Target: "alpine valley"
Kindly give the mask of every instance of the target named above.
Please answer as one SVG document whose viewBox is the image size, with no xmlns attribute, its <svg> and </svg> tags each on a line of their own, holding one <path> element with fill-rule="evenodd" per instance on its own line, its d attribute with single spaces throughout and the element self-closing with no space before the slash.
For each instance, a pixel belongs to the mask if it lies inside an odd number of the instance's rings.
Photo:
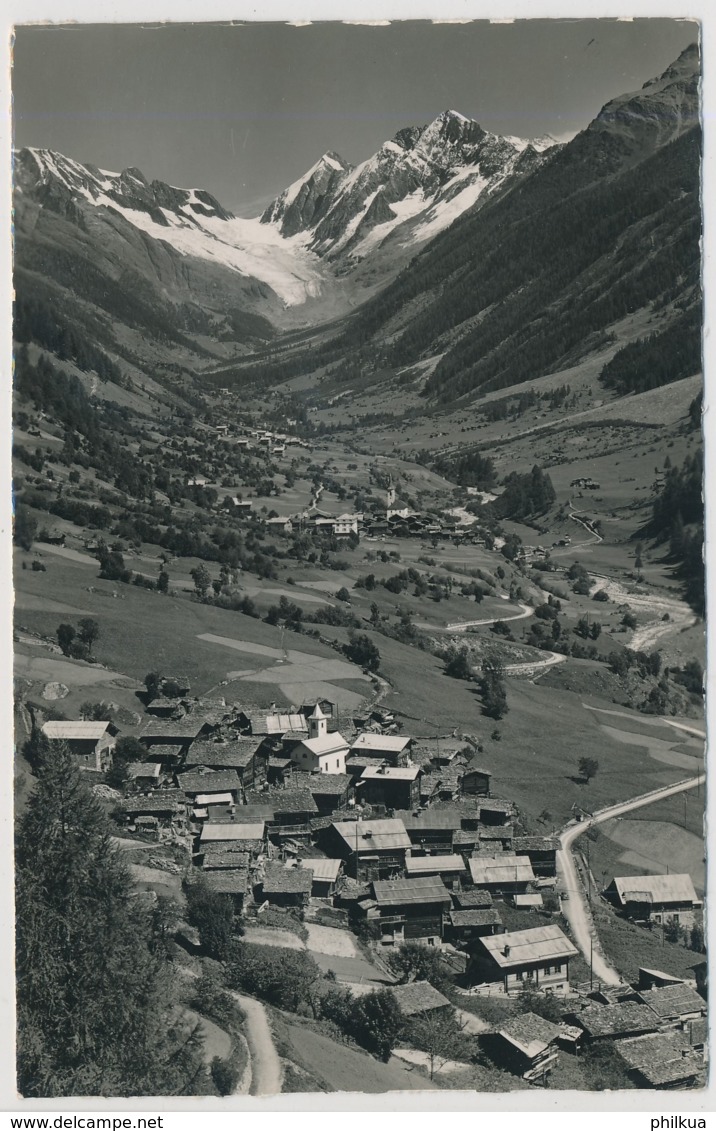
<svg viewBox="0 0 716 1131">
<path fill-rule="evenodd" d="M 382 1091 L 445 1087 L 485 1091 L 701 1086 L 704 1078 L 704 742 L 702 689 L 704 652 L 700 55 L 695 44 L 639 90 L 615 95 L 571 141 L 495 135 L 455 110 L 404 127 L 355 168 L 331 148 L 252 219 L 236 216 L 213 195 L 210 167 L 200 187 L 176 188 L 135 167 L 115 173 L 50 149 L 20 148 L 14 161 L 14 563 L 18 856 L 19 1086 L 24 1095 L 253 1094 L 287 1091 Z"/>
</svg>

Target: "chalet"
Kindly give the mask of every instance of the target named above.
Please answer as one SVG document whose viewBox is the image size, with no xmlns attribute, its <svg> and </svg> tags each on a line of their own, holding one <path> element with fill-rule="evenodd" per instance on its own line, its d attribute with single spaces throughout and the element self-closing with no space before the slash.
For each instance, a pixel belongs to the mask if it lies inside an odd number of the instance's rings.
<svg viewBox="0 0 716 1131">
<path fill-rule="evenodd" d="M 127 765 L 127 779 L 129 783 L 138 786 L 150 787 L 158 784 L 161 772 L 161 765 L 157 762 L 135 762 Z"/>
<path fill-rule="evenodd" d="M 309 730 L 307 722 L 303 715 L 297 712 L 286 713 L 271 712 L 254 714 L 246 717 L 246 724 L 252 735 L 274 736 L 279 738 L 294 737 L 300 740 L 308 736 Z"/>
<path fill-rule="evenodd" d="M 688 1034 L 672 1031 L 647 1034 L 615 1041 L 614 1048 L 628 1066 L 628 1073 L 637 1087 L 665 1089 L 702 1086 L 704 1082 L 704 1057 L 690 1046 Z"/>
<path fill-rule="evenodd" d="M 181 718 L 187 712 L 181 700 L 175 698 L 159 697 L 154 699 L 147 705 L 146 709 L 147 713 L 158 718 Z"/>
<path fill-rule="evenodd" d="M 236 912 L 241 913 L 249 884 L 249 870 L 247 864 L 239 867 L 230 869 L 220 869 L 209 871 L 204 874 L 204 881 L 208 889 L 213 893 L 229 896 L 232 901 Z"/>
<path fill-rule="evenodd" d="M 401 985 L 395 985 L 390 988 L 395 998 L 402 1018 L 406 1019 L 440 1011 L 450 1012 L 452 1008 L 450 1001 L 428 981 L 420 980 Z"/>
<path fill-rule="evenodd" d="M 419 939 L 432 945 L 440 945 L 443 932 L 443 921 L 451 905 L 450 894 L 438 878 L 422 878 L 388 881 L 373 881 L 372 888 L 375 907 L 368 910 L 368 919 L 374 921 L 381 933 L 381 942 L 385 945 L 397 945 L 409 940 Z"/>
<path fill-rule="evenodd" d="M 354 796 L 353 779 L 347 774 L 329 774 L 310 774 L 307 787 L 312 795 L 317 806 L 319 815 L 328 816 L 338 809 L 343 809 L 348 805 Z"/>
<path fill-rule="evenodd" d="M 511 1071 L 529 1081 L 540 1079 L 544 1081 L 548 1072 L 554 1068 L 558 1060 L 558 1047 L 557 1043 L 560 1032 L 560 1026 L 531 1012 L 527 1012 L 516 1017 L 511 1018 L 498 1029 L 495 1047 L 499 1060 Z"/>
<path fill-rule="evenodd" d="M 112 762 L 112 753 L 116 740 L 117 728 L 108 721 L 47 721 L 42 727 L 42 732 L 48 740 L 65 744 L 74 762 L 80 769 L 101 772 L 110 769 Z"/>
<path fill-rule="evenodd" d="M 235 770 L 214 771 L 182 773 L 176 776 L 178 787 L 195 803 L 198 796 L 219 795 L 230 799 L 223 804 L 236 804 L 241 794 L 241 782 Z"/>
<path fill-rule="evenodd" d="M 633 1036 L 656 1031 L 659 1026 L 658 1016 L 648 1006 L 634 1001 L 623 1001 L 612 1005 L 592 1004 L 580 1011 L 569 1015 L 567 1019 L 581 1028 L 584 1033 L 584 1039 L 588 1042 L 606 1038 L 613 1039 L 629 1036 Z"/>
<path fill-rule="evenodd" d="M 539 909 L 543 908 L 544 904 L 543 898 L 541 892 L 528 892 L 524 893 L 515 893 L 512 898 L 513 905 L 517 909 Z"/>
<path fill-rule="evenodd" d="M 479 807 L 479 819 L 482 824 L 489 825 L 503 825 L 509 822 L 514 815 L 514 806 L 512 801 L 488 798 L 480 802 Z"/>
<path fill-rule="evenodd" d="M 266 519 L 266 525 L 272 530 L 284 533 L 290 533 L 293 529 L 293 523 L 290 517 L 286 516 L 277 516 Z"/>
<path fill-rule="evenodd" d="M 306 906 L 310 898 L 313 879 L 313 874 L 310 869 L 276 862 L 269 862 L 264 867 L 261 882 L 261 895 L 263 899 L 274 905 L 285 907 L 296 906 L 300 907 Z"/>
<path fill-rule="evenodd" d="M 553 837 L 523 836 L 514 838 L 513 844 L 514 852 L 529 857 L 535 877 L 552 877 L 556 875 L 556 856 L 559 846 L 559 840 Z"/>
<path fill-rule="evenodd" d="M 687 1026 L 689 1022 L 698 1020 L 706 1011 L 706 1004 L 703 998 L 688 984 L 682 982 L 647 990 L 637 990 L 637 999 L 652 1009 L 662 1024 L 673 1026 Z"/>
<path fill-rule="evenodd" d="M 315 897 L 330 897 L 335 894 L 342 867 L 342 861 L 326 858 L 312 858 L 308 859 L 301 859 L 301 867 L 311 871 L 312 875 L 311 895 Z"/>
<path fill-rule="evenodd" d="M 477 887 L 496 893 L 506 893 L 525 892 L 528 885 L 535 879 L 528 857 L 508 854 L 506 853 L 500 856 L 483 856 L 471 857 L 468 861 L 472 883 Z"/>
<path fill-rule="evenodd" d="M 160 681 L 160 689 L 163 695 L 172 698 L 183 698 L 189 695 L 191 689 L 191 685 L 188 679 L 184 676 L 164 676 Z"/>
<path fill-rule="evenodd" d="M 495 907 L 476 908 L 463 909 L 453 908 L 448 914 L 447 919 L 446 936 L 449 941 L 456 945 L 468 946 L 475 940 L 484 936 L 496 934 L 503 930 L 501 916 Z"/>
<path fill-rule="evenodd" d="M 152 761 L 158 763 L 161 769 L 171 773 L 183 758 L 186 750 L 186 746 L 179 744 L 170 744 L 162 743 L 157 745 L 149 744 L 146 747 L 146 752 L 145 756 L 148 761 Z"/>
<path fill-rule="evenodd" d="M 287 839 L 308 840 L 311 834 L 311 821 L 318 813 L 318 809 L 310 792 L 306 789 L 292 788 L 274 789 L 266 793 L 246 793 L 248 805 L 243 809 L 261 814 L 267 824 L 269 834 L 272 840 L 280 844 Z M 242 809 L 237 809 L 237 817 L 243 816 Z"/>
<path fill-rule="evenodd" d="M 414 849 L 425 854 L 433 854 L 452 855 L 455 830 L 460 829 L 461 815 L 456 809 L 432 807 L 420 812 L 409 810 L 396 810 L 393 816 L 402 820 Z"/>
<path fill-rule="evenodd" d="M 204 873 L 222 870 L 234 871 L 249 867 L 251 855 L 238 845 L 229 845 L 228 848 L 209 849 L 204 853 L 202 865 Z"/>
<path fill-rule="evenodd" d="M 290 757 L 283 755 L 273 755 L 269 757 L 267 764 L 267 783 L 271 786 L 283 786 L 291 784 L 294 777 L 295 769 L 295 765 Z"/>
<path fill-rule="evenodd" d="M 226 742 L 199 741 L 192 744 L 183 763 L 186 769 L 202 766 L 215 771 L 233 771 L 239 777 L 243 790 L 259 788 L 267 779 L 271 744 L 249 737 Z"/>
<path fill-rule="evenodd" d="M 540 927 L 508 932 L 479 939 L 471 968 L 471 975 L 474 981 L 486 983 L 500 983 L 505 993 L 519 992 L 526 981 L 530 980 L 539 988 L 565 993 L 569 988 L 569 959 L 577 955 L 578 951 L 555 923 Z"/>
<path fill-rule="evenodd" d="M 357 737 L 350 747 L 350 757 L 360 757 L 366 755 L 374 758 L 378 757 L 392 766 L 404 766 L 408 764 L 412 740 L 409 736 L 387 735 L 365 732 Z"/>
<path fill-rule="evenodd" d="M 192 742 L 207 735 L 215 728 L 212 724 L 207 723 L 204 719 L 193 716 L 187 716 L 182 719 L 153 719 L 147 722 L 142 731 L 138 736 L 140 742 L 144 745 L 152 748 L 152 761 L 157 757 L 157 747 L 180 747 L 182 751 L 187 752 Z"/>
<path fill-rule="evenodd" d="M 322 698 L 300 706 L 300 713 L 304 716 L 307 726 L 309 717 L 313 714 L 316 706 L 319 706 L 327 721 L 327 730 L 330 732 L 338 728 L 339 718 L 339 712 L 337 703 L 326 698 Z"/>
<path fill-rule="evenodd" d="M 460 779 L 460 791 L 463 796 L 476 796 L 489 798 L 490 794 L 491 773 L 471 760 L 466 766 Z"/>
<path fill-rule="evenodd" d="M 394 819 L 377 820 L 333 821 L 323 833 L 322 840 L 328 855 L 343 859 L 346 863 L 348 875 L 360 880 L 375 880 L 401 874 L 405 868 L 406 851 L 410 849 L 411 844 L 402 821 Z"/>
<path fill-rule="evenodd" d="M 459 886 L 469 878 L 469 871 L 462 856 L 455 854 L 449 855 L 421 856 L 407 856 L 405 864 L 406 875 L 410 878 L 433 876 L 439 877 L 448 888 Z"/>
<path fill-rule="evenodd" d="M 493 904 L 492 896 L 488 890 L 474 889 L 455 891 L 452 896 L 455 907 L 461 910 L 472 909 L 484 909 L 491 908 Z"/>
<path fill-rule="evenodd" d="M 674 923 L 689 927 L 694 925 L 696 914 L 702 907 L 702 903 L 697 897 L 690 874 L 669 874 L 623 877 L 615 877 L 602 894 L 627 916 L 637 921 L 658 924 Z"/>
<path fill-rule="evenodd" d="M 187 481 L 187 485 L 190 486 L 204 487 L 208 485 L 209 481 L 207 477 L 200 475 L 196 475 L 191 477 Z"/>
<path fill-rule="evenodd" d="M 133 794 L 126 797 L 122 803 L 122 809 L 128 821 L 132 822 L 141 817 L 150 816 L 155 817 L 161 822 L 173 822 L 183 817 L 185 810 L 185 796 L 179 789 L 156 789 L 143 794 Z"/>
<path fill-rule="evenodd" d="M 253 504 L 251 500 L 242 500 L 235 496 L 227 496 L 224 502 L 224 505 L 231 508 L 234 513 L 241 515 L 247 515 L 251 513 Z M 241 441 L 236 442 L 241 444 Z"/>
<path fill-rule="evenodd" d="M 330 774 L 345 774 L 349 744 L 339 732 L 327 733 L 327 718 L 317 703 L 307 721 L 309 729 L 309 737 L 300 740 L 291 751 L 291 756 L 300 768 L 309 771 Z"/>
<path fill-rule="evenodd" d="M 359 783 L 362 787 L 361 802 L 390 809 L 413 809 L 419 805 L 419 779 L 422 773 L 418 766 L 382 766 L 375 768 L 369 767 L 363 771 Z"/>
<path fill-rule="evenodd" d="M 231 792 L 215 792 L 195 795 L 191 803 L 192 808 L 191 813 L 192 818 L 197 821 L 208 820 L 232 820 L 237 805 Z"/>
<path fill-rule="evenodd" d="M 490 856 L 498 853 L 514 853 L 514 831 L 512 825 L 499 825 L 495 826 L 484 826 L 478 829 L 477 850 Z"/>
<path fill-rule="evenodd" d="M 205 822 L 201 829 L 199 850 L 205 852 L 208 848 L 217 846 L 223 849 L 230 845 L 240 848 L 245 851 L 255 850 L 255 846 L 265 844 L 266 826 L 264 820 L 254 820 L 249 822 L 235 821 L 229 822 Z"/>
</svg>

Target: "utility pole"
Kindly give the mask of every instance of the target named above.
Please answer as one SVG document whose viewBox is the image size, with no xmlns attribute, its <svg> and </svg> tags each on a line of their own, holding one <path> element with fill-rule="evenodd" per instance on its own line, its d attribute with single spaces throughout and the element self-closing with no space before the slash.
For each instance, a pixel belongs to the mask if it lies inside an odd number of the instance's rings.
<svg viewBox="0 0 716 1131">
<path fill-rule="evenodd" d="M 590 993 L 593 989 L 593 939 L 590 934 Z"/>
</svg>

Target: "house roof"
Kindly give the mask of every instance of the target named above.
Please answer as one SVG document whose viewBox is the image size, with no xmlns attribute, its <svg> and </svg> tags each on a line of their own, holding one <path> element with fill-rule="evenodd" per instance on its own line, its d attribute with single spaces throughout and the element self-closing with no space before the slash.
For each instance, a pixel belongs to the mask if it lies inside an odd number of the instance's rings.
<svg viewBox="0 0 716 1131">
<path fill-rule="evenodd" d="M 453 927 L 477 927 L 489 925 L 500 925 L 502 921 L 498 911 L 494 908 L 478 908 L 462 910 L 452 910 L 449 915 L 449 920 Z"/>
<path fill-rule="evenodd" d="M 299 789 L 285 788 L 274 791 L 270 794 L 270 800 L 276 814 L 283 813 L 307 813 L 312 814 L 318 812 L 318 808 L 311 792 L 307 789 L 297 788 Z"/>
<path fill-rule="evenodd" d="M 471 857 L 468 861 L 472 880 L 475 885 L 533 881 L 534 877 L 529 857 L 506 853 L 500 856 L 483 856 Z"/>
<path fill-rule="evenodd" d="M 263 821 L 247 823 L 227 822 L 212 822 L 204 824 L 201 831 L 201 844 L 212 842 L 224 842 L 254 840 L 262 840 L 264 836 L 265 826 Z"/>
<path fill-rule="evenodd" d="M 302 867 L 288 867 L 279 863 L 268 863 L 265 867 L 263 883 L 263 890 L 265 895 L 274 894 L 310 894 L 313 878 L 313 873 L 310 869 Z"/>
<path fill-rule="evenodd" d="M 505 969 L 552 960 L 564 960 L 577 954 L 577 950 L 556 924 L 551 924 L 540 927 L 508 932 L 499 935 L 482 938 L 480 942 L 501 969 Z"/>
<path fill-rule="evenodd" d="M 406 830 L 421 831 L 447 831 L 460 829 L 461 813 L 456 810 L 431 807 L 423 812 L 416 813 L 409 810 L 396 811 L 396 816 L 403 821 Z"/>
<path fill-rule="evenodd" d="M 127 774 L 130 781 L 139 777 L 150 777 L 157 778 L 161 772 L 161 765 L 157 762 L 134 762 L 127 765 Z"/>
<path fill-rule="evenodd" d="M 509 800 L 493 799 L 480 799 L 478 807 L 480 811 L 505 813 L 512 814 L 514 810 L 514 806 L 513 802 Z"/>
<path fill-rule="evenodd" d="M 126 814 L 137 814 L 163 811 L 168 812 L 178 812 L 183 806 L 185 802 L 185 796 L 178 789 L 157 789 L 148 794 L 129 796 L 124 799 L 122 806 Z"/>
<path fill-rule="evenodd" d="M 166 759 L 177 758 L 181 755 L 184 748 L 184 744 L 161 744 L 153 748 L 151 742 L 147 746 L 146 754 L 147 758 L 155 758 L 162 762 Z"/>
<path fill-rule="evenodd" d="M 336 881 L 341 867 L 342 861 L 336 859 L 324 858 L 311 858 L 302 860 L 302 867 L 311 871 L 315 881 L 329 882 Z"/>
<path fill-rule="evenodd" d="M 371 766 L 364 769 L 361 775 L 363 780 L 414 781 L 421 772 L 421 768 L 417 766 L 399 767 L 386 766 L 376 767 Z"/>
<path fill-rule="evenodd" d="M 307 734 L 308 728 L 305 717 L 299 713 L 273 713 L 261 714 L 257 713 L 250 716 L 249 720 L 253 734 L 264 734 L 281 735 L 291 732 L 296 732 L 303 735 Z"/>
<path fill-rule="evenodd" d="M 449 893 L 440 879 L 434 877 L 426 878 L 420 877 L 389 881 L 373 881 L 372 887 L 376 903 L 380 906 L 393 906 L 397 904 L 426 904 L 441 903 L 450 905 L 451 901 Z"/>
<path fill-rule="evenodd" d="M 576 1017 L 577 1022 L 590 1037 L 615 1036 L 625 1033 L 649 1031 L 657 1028 L 658 1020 L 654 1012 L 646 1005 L 631 1001 L 627 1001 L 610 1005 L 593 1004 L 581 1011 Z"/>
<path fill-rule="evenodd" d="M 314 796 L 320 796 L 331 795 L 342 796 L 352 784 L 353 778 L 347 774 L 315 774 L 307 775 L 310 779 L 306 786 Z"/>
<path fill-rule="evenodd" d="M 177 781 L 180 788 L 187 794 L 195 794 L 213 792 L 238 791 L 241 787 L 241 781 L 234 770 L 222 770 L 203 773 L 186 773 L 177 775 Z"/>
<path fill-rule="evenodd" d="M 109 721 L 61 720 L 63 721 L 48 721 L 43 724 L 42 731 L 47 738 L 53 740 L 63 740 L 67 741 L 74 740 L 97 741 L 103 738 L 110 724 Z"/>
<path fill-rule="evenodd" d="M 477 889 L 466 891 L 454 892 L 453 897 L 455 904 L 461 909 L 485 908 L 492 907 L 493 902 L 491 893 L 485 890 Z"/>
<path fill-rule="evenodd" d="M 209 849 L 204 853 L 203 865 L 204 871 L 223 869 L 237 869 L 248 867 L 250 859 L 250 854 L 242 849 L 238 850 L 230 848 L 226 849 L 221 848 L 217 849 Z"/>
<path fill-rule="evenodd" d="M 560 1034 L 559 1026 L 531 1012 L 527 1012 L 508 1020 L 498 1031 L 500 1036 L 516 1047 L 528 1057 L 533 1057 L 538 1055 L 557 1039 Z"/>
<path fill-rule="evenodd" d="M 382 820 L 333 822 L 334 827 L 351 851 L 356 851 L 365 853 L 381 849 L 402 848 L 411 848 L 411 843 L 402 821 L 395 819 L 380 819 Z"/>
<path fill-rule="evenodd" d="M 685 983 L 679 983 L 648 990 L 637 991 L 641 1001 L 652 1009 L 660 1019 L 667 1020 L 675 1019 L 689 1014 L 706 1012 L 706 1002 L 693 988 Z"/>
<path fill-rule="evenodd" d="M 512 841 L 513 837 L 513 831 L 511 826 L 499 826 L 484 826 L 479 829 L 479 838 L 480 842 L 486 842 L 503 841 L 507 840 Z M 515 853 L 517 851 L 515 846 Z"/>
<path fill-rule="evenodd" d="M 188 767 L 201 765 L 224 768 L 245 768 L 250 762 L 259 749 L 261 744 L 254 736 L 226 743 L 198 742 L 193 743 L 188 753 L 184 765 Z"/>
<path fill-rule="evenodd" d="M 333 753 L 344 752 L 348 750 L 349 744 L 339 732 L 332 732 L 312 738 L 306 738 L 302 739 L 300 745 L 308 750 L 313 754 L 317 756 L 328 755 Z"/>
<path fill-rule="evenodd" d="M 148 721 L 138 737 L 143 741 L 149 742 L 156 737 L 160 738 L 171 737 L 191 741 L 195 739 L 203 729 L 206 724 L 206 719 L 194 716 L 186 716 L 180 720 L 168 719 L 152 719 Z"/>
<path fill-rule="evenodd" d="M 613 883 L 621 903 L 634 902 L 658 904 L 675 903 L 690 903 L 694 905 L 700 905 L 690 874 L 669 874 L 667 875 L 654 875 L 614 877 Z"/>
<path fill-rule="evenodd" d="M 210 890 L 219 894 L 245 894 L 248 883 L 248 867 L 239 867 L 241 868 L 210 871 L 205 874 L 205 881 Z"/>
<path fill-rule="evenodd" d="M 537 892 L 533 893 L 514 894 L 514 903 L 516 908 L 529 907 L 539 907 L 543 906 L 543 898 L 541 893 Z"/>
<path fill-rule="evenodd" d="M 449 1007 L 451 1003 L 448 999 L 426 980 L 420 980 L 401 985 L 394 985 L 389 988 L 396 998 L 401 1014 L 406 1017 L 436 1009 Z"/>
<path fill-rule="evenodd" d="M 630 1067 L 637 1070 L 649 1083 L 655 1086 L 678 1082 L 702 1071 L 704 1066 L 703 1057 L 690 1049 L 689 1045 L 688 1034 L 675 1030 L 667 1032 L 655 1033 L 616 1041 L 614 1047 Z"/>
<path fill-rule="evenodd" d="M 558 838 L 550 837 L 528 836 L 514 837 L 514 848 L 517 853 L 526 853 L 530 851 L 549 852 L 557 851 L 559 846 Z"/>
<path fill-rule="evenodd" d="M 212 793 L 197 794 L 194 798 L 193 804 L 197 806 L 205 806 L 215 804 L 229 805 L 233 803 L 233 795 L 228 792 L 210 792 Z"/>
<path fill-rule="evenodd" d="M 351 751 L 355 754 L 369 753 L 371 751 L 377 751 L 402 752 L 412 741 L 409 736 L 386 735 L 365 732 L 357 736 L 351 746 Z"/>
<path fill-rule="evenodd" d="M 458 873 L 466 871 L 466 866 L 463 857 L 457 854 L 439 855 L 422 857 L 406 856 L 405 867 L 408 876 L 426 875 L 427 874 Z"/>
</svg>

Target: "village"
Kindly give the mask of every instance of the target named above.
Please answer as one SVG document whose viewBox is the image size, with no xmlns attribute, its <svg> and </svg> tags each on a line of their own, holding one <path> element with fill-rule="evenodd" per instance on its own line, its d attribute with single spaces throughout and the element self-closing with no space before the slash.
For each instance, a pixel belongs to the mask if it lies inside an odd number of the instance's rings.
<svg viewBox="0 0 716 1131">
<path fill-rule="evenodd" d="M 626 1081 L 643 1088 L 690 1088 L 704 1085 L 706 1039 L 705 962 L 695 962 L 693 980 L 641 965 L 635 983 L 603 984 L 585 964 L 561 914 L 563 901 L 581 899 L 584 893 L 566 890 L 558 869 L 559 837 L 525 835 L 515 803 L 491 794 L 491 773 L 473 745 L 451 735 L 424 737 L 407 735 L 391 712 L 378 706 L 356 716 L 328 699 L 267 711 L 214 698 L 193 698 L 187 678 L 154 676 L 148 682 L 144 720 L 131 736 L 106 719 L 50 720 L 40 724 L 44 740 L 63 745 L 113 816 L 119 844 L 171 849 L 184 886 L 201 882 L 212 895 L 230 901 L 236 931 L 265 947 L 285 945 L 290 930 L 309 923 L 321 936 L 344 941 L 321 955 L 334 979 L 360 994 L 390 987 L 405 1018 L 424 1020 L 457 1010 L 479 1035 L 496 1067 L 522 1082 L 544 1087 L 560 1062 L 608 1046 L 618 1058 Z M 666 933 L 676 924 L 687 930 L 701 922 L 702 905 L 689 875 L 612 876 L 599 896 L 645 933 Z M 437 956 L 452 991 L 449 997 L 425 979 L 396 981 L 388 956 L 419 944 Z M 523 999 L 527 993 L 534 1008 L 489 1024 L 462 1008 L 470 1002 Z M 176 930 L 176 942 L 191 954 L 203 954 L 201 930 L 183 920 Z"/>
</svg>

